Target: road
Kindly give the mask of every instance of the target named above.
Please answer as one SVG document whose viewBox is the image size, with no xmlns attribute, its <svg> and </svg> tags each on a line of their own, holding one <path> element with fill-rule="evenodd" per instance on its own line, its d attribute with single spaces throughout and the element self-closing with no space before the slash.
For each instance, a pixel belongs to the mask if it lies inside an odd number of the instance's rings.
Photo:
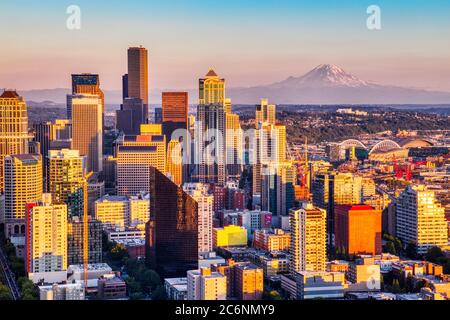
<svg viewBox="0 0 450 320">
<path fill-rule="evenodd" d="M 0 266 L 2 270 L 5 277 L 6 284 L 9 288 L 10 289 L 13 300 L 19 300 L 20 298 L 20 294 L 18 286 L 15 280 L 15 276 L 13 272 L 11 270 L 9 266 L 5 255 L 1 247 L 0 248 Z"/>
</svg>

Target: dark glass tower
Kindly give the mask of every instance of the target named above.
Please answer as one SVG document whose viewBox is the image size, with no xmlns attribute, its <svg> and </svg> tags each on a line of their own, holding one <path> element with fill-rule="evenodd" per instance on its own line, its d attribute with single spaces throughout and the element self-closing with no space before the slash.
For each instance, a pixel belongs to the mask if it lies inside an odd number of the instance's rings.
<svg viewBox="0 0 450 320">
<path fill-rule="evenodd" d="M 170 276 L 185 276 L 186 271 L 198 268 L 198 203 L 187 194 L 178 186 L 163 174 L 152 167 L 150 175 L 150 219 L 146 225 L 146 261 L 150 267 L 156 269 L 159 273 L 165 277 Z"/>
</svg>

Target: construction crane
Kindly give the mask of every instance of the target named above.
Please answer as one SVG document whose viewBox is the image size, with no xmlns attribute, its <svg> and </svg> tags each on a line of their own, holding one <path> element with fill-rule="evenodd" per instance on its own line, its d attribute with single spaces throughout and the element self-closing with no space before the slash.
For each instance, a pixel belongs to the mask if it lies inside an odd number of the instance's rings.
<svg viewBox="0 0 450 320">
<path fill-rule="evenodd" d="M 89 230 L 88 225 L 89 221 L 88 212 L 88 179 L 92 176 L 93 172 L 86 173 L 84 170 L 83 189 L 83 255 L 84 277 L 84 283 L 85 291 L 87 290 L 88 274 L 89 250 L 89 233 L 88 235 Z"/>
</svg>

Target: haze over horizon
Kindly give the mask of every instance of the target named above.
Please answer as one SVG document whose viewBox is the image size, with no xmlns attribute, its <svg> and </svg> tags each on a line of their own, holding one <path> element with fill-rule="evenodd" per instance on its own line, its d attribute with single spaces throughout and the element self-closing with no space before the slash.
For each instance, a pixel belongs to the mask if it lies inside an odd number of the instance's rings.
<svg viewBox="0 0 450 320">
<path fill-rule="evenodd" d="M 187 90 L 196 88 L 198 79 L 212 66 L 226 80 L 228 88 L 260 86 L 280 82 L 291 76 L 299 77 L 320 64 L 334 64 L 363 80 L 382 84 L 450 92 L 450 43 L 442 40 L 450 38 L 450 3 L 436 0 L 425 3 L 418 1 L 376 1 L 381 8 L 382 30 L 371 31 L 366 28 L 367 8 L 373 1 L 322 1 L 319 5 L 300 1 L 230 1 L 213 4 L 198 0 L 187 3 L 180 0 L 173 1 L 169 4 L 153 1 L 142 3 L 138 1 L 95 3 L 84 0 L 76 1 L 81 9 L 82 24 L 80 30 L 66 29 L 66 9 L 73 1 L 41 1 L 37 3 L 19 0 L 0 3 L 3 18 L 0 22 L 0 34 L 4 45 L 0 54 L 0 87 L 15 88 L 19 90 L 65 88 L 70 88 L 70 73 L 99 73 L 103 90 L 121 90 L 121 74 L 126 73 L 126 50 L 129 46 L 142 45 L 149 50 L 149 89 Z"/>
</svg>

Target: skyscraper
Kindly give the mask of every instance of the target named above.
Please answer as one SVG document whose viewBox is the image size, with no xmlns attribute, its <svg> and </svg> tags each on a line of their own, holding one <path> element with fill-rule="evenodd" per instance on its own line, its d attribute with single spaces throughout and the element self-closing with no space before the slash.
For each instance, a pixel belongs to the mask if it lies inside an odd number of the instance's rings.
<svg viewBox="0 0 450 320">
<path fill-rule="evenodd" d="M 167 142 L 171 140 L 173 132 L 178 129 L 182 129 L 187 130 L 188 116 L 188 92 L 162 92 L 162 117 L 163 133 L 166 137 Z"/>
<path fill-rule="evenodd" d="M 68 265 L 80 264 L 84 264 L 84 224 L 82 219 L 78 216 L 74 216 L 69 219 L 67 227 L 67 257 Z M 102 262 L 102 225 L 100 221 L 93 219 L 89 216 L 88 225 L 88 263 L 98 263 Z"/>
<path fill-rule="evenodd" d="M 145 124 L 148 123 L 148 105 L 143 103 L 143 100 L 139 98 L 134 98 L 126 97 L 121 105 L 120 110 L 116 110 L 116 129 L 128 135 L 133 135 L 139 134 L 141 124 Z"/>
<path fill-rule="evenodd" d="M 0 96 L 0 194 L 4 192 L 4 160 L 5 156 L 13 154 L 24 154 L 28 153 L 28 142 L 30 138 L 28 131 L 28 123 L 27 106 L 25 100 L 14 91 L 10 90 L 5 90 Z"/>
<path fill-rule="evenodd" d="M 95 74 L 83 73 L 85 74 L 72 74 L 72 95 L 78 94 L 82 94 L 97 95 L 100 97 L 102 105 L 102 114 L 104 114 L 104 93 L 100 88 L 100 84 L 99 75 Z M 67 106 L 67 113 L 68 119 L 72 119 L 72 111 L 71 106 L 69 103 Z M 102 123 L 103 125 L 103 118 Z"/>
<path fill-rule="evenodd" d="M 415 243 L 418 254 L 425 254 L 430 247 L 437 246 L 441 247 L 448 244 L 448 231 L 447 222 L 445 218 L 445 209 L 436 199 L 435 192 L 422 185 L 408 186 L 405 189 L 396 200 L 396 235 L 402 240 L 404 244 Z"/>
<path fill-rule="evenodd" d="M 326 250 L 326 211 L 322 209 L 313 207 L 309 202 L 304 208 L 298 209 L 291 209 L 289 218 L 291 235 L 290 258 L 290 269 L 292 273 L 303 271 L 326 271 L 326 263 L 327 259 Z"/>
<path fill-rule="evenodd" d="M 125 100 L 125 98 L 128 98 L 128 74 L 124 74 L 122 77 L 122 99 Z"/>
<path fill-rule="evenodd" d="M 239 115 L 228 112 L 226 112 L 226 142 L 225 140 L 226 148 L 226 165 L 227 177 L 233 176 L 239 178 L 242 171 L 243 161 L 243 133 L 241 128 L 239 119 Z"/>
<path fill-rule="evenodd" d="M 344 204 L 361 204 L 362 184 L 362 177 L 356 175 L 352 173 L 332 173 L 330 174 L 322 174 L 316 175 L 313 181 L 312 186 L 313 201 L 314 205 L 327 210 L 327 230 L 329 237 L 329 245 L 333 247 L 334 226 L 335 228 L 334 219 L 335 216 L 334 211 L 335 205 Z"/>
<path fill-rule="evenodd" d="M 351 255 L 364 254 L 377 255 L 382 253 L 381 232 L 381 210 L 377 210 L 370 206 L 364 205 L 337 205 L 334 210 L 335 214 L 334 224 L 335 222 L 335 244 L 336 248 L 343 249 L 345 253 Z"/>
<path fill-rule="evenodd" d="M 26 204 L 30 202 L 39 201 L 42 199 L 42 159 L 40 155 L 26 154 L 14 155 L 6 156 L 4 160 L 5 176 L 5 232 L 8 238 L 12 235 L 25 235 L 25 222 Z"/>
<path fill-rule="evenodd" d="M 209 69 L 208 73 L 204 77 L 199 79 L 199 105 L 218 104 L 224 106 L 225 98 L 225 79 L 219 77 L 213 69 Z"/>
<path fill-rule="evenodd" d="M 168 143 L 167 156 L 167 166 L 166 170 L 168 175 L 170 175 L 172 181 L 178 185 L 181 185 L 183 181 L 183 174 L 182 151 L 182 143 L 174 140 L 172 140 Z"/>
<path fill-rule="evenodd" d="M 124 136 L 123 141 L 119 141 L 116 154 L 117 162 L 116 166 L 117 178 L 117 191 L 119 195 L 125 195 L 132 196 L 148 190 L 150 185 L 150 176 L 151 168 L 155 168 L 165 175 L 166 171 L 166 148 L 165 137 L 162 135 L 141 135 L 137 136 Z"/>
<path fill-rule="evenodd" d="M 49 155 L 49 191 L 51 194 L 53 203 L 68 205 L 68 216 L 82 216 L 82 194 L 81 190 L 83 185 L 83 157 L 80 156 L 78 150 L 61 149 L 63 150 L 50 150 Z"/>
<path fill-rule="evenodd" d="M 216 183 L 224 186 L 226 178 L 225 172 L 226 148 L 226 122 L 223 104 L 214 103 L 216 104 L 200 104 L 197 109 L 197 116 L 195 124 L 196 127 L 195 132 L 196 149 L 195 153 L 198 157 L 195 162 L 198 164 L 198 181 L 204 183 Z"/>
<path fill-rule="evenodd" d="M 256 105 L 256 113 L 255 120 L 256 126 L 257 126 L 262 123 L 266 123 L 270 124 L 275 125 L 276 119 L 276 105 L 272 105 L 268 103 L 268 99 L 261 99 L 261 101 L 260 105 Z"/>
<path fill-rule="evenodd" d="M 290 161 L 285 161 L 283 162 L 268 162 L 262 165 L 261 178 L 261 209 L 272 212 L 275 216 L 288 215 L 290 209 L 294 206 L 295 194 L 294 188 L 295 182 L 295 168 Z M 281 222 L 278 218 L 277 223 Z"/>
<path fill-rule="evenodd" d="M 71 107 L 72 113 L 72 149 L 79 150 L 81 156 L 87 156 L 87 171 L 102 172 L 103 130 L 102 126 L 103 112 L 102 113 L 103 105 L 101 96 L 94 94 L 75 94 L 68 96 L 68 103 Z"/>
<path fill-rule="evenodd" d="M 33 124 L 34 137 L 33 140 L 39 143 L 39 152 L 42 156 L 43 174 L 43 188 L 44 192 L 48 192 L 48 153 L 50 149 L 50 143 L 52 139 L 53 130 L 51 122 L 42 122 Z"/>
<path fill-rule="evenodd" d="M 148 106 L 149 102 L 148 97 L 148 50 L 142 47 L 132 47 L 128 48 L 128 98 L 137 98 L 142 100 L 144 104 Z"/>
<path fill-rule="evenodd" d="M 146 260 L 150 267 L 155 268 L 165 275 L 184 276 L 187 270 L 197 269 L 198 263 L 198 205 L 196 201 L 162 173 L 153 167 L 150 167 L 150 219 L 146 225 Z"/>
<path fill-rule="evenodd" d="M 213 207 L 213 195 L 208 194 L 208 185 L 200 183 L 188 183 L 183 185 L 183 190 L 187 193 L 197 202 L 198 206 L 198 248 L 199 254 L 204 253 L 211 252 L 213 249 L 213 218 L 214 214 Z"/>
<path fill-rule="evenodd" d="M 60 272 L 67 270 L 67 206 L 64 204 L 52 204 L 51 198 L 51 194 L 44 194 L 42 202 L 32 202 L 27 204 L 26 217 L 26 246 L 27 250 L 26 261 L 26 268 L 29 273 L 35 273 L 40 274 L 33 278 L 37 281 L 41 278 L 46 279 L 46 273 Z"/>
</svg>

